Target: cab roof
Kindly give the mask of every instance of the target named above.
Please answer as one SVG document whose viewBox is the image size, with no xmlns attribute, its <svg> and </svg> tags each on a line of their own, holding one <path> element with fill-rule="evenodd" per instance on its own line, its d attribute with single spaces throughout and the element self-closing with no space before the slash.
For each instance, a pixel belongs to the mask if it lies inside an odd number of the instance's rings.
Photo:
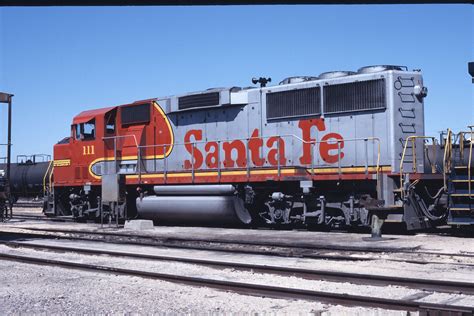
<svg viewBox="0 0 474 316">
<path fill-rule="evenodd" d="M 73 124 L 78 124 L 85 123 L 93 119 L 97 116 L 104 115 L 108 112 L 118 107 L 114 106 L 112 107 L 103 108 L 97 109 L 84 111 L 80 113 L 73 118 Z"/>
</svg>

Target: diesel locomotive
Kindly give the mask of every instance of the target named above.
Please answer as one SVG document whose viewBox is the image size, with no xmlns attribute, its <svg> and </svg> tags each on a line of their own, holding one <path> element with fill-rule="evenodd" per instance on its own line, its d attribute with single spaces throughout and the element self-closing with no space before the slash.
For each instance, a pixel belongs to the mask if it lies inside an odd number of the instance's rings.
<svg viewBox="0 0 474 316">
<path fill-rule="evenodd" d="M 454 134 L 449 130 L 438 138 L 424 136 L 424 98 L 428 95 L 421 72 L 401 66 L 365 66 L 356 72 L 338 71 L 323 73 L 318 76 L 300 76 L 287 78 L 274 86 L 213 88 L 198 92 L 149 99 L 82 112 L 73 118 L 70 135 L 54 145 L 54 157 L 44 176 L 45 214 L 97 219 L 105 212 L 121 219 L 136 217 L 155 220 L 160 223 L 195 223 L 221 225 L 232 224 L 281 226 L 299 224 L 308 226 L 343 227 L 368 226 L 378 219 L 405 224 L 409 230 L 424 229 L 440 225 L 472 225 L 474 221 L 474 195 L 471 188 L 472 150 L 472 129 Z"/>
</svg>

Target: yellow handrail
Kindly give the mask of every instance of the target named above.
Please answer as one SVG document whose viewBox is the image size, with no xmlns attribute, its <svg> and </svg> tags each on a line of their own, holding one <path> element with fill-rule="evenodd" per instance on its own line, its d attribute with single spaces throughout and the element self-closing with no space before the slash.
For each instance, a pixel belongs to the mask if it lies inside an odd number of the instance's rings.
<svg viewBox="0 0 474 316">
<path fill-rule="evenodd" d="M 467 127 L 471 128 L 470 129 L 471 137 L 470 136 L 469 155 L 468 164 L 467 168 L 468 172 L 468 184 L 469 198 L 472 198 L 472 187 L 471 183 L 472 181 L 471 174 L 471 170 L 472 156 L 473 146 L 474 126 L 472 125 Z"/>
<path fill-rule="evenodd" d="M 461 162 L 464 162 L 464 152 L 465 146 L 464 142 L 467 141 L 466 135 L 469 134 L 473 133 L 472 132 L 471 130 L 467 131 L 460 131 L 458 132 L 459 138 L 458 139 L 459 144 L 460 158 Z M 473 125 L 472 127 L 474 127 Z"/>
<path fill-rule="evenodd" d="M 49 175 L 49 188 L 51 191 L 52 185 L 52 180 L 54 168 L 54 163 L 53 166 Z"/>
<path fill-rule="evenodd" d="M 400 183 L 401 195 L 402 199 L 404 197 L 403 186 L 403 168 L 406 152 L 408 147 L 408 143 L 411 142 L 412 144 L 412 170 L 413 172 L 417 172 L 416 160 L 416 140 L 419 139 L 431 139 L 433 143 L 433 152 L 435 156 L 436 150 L 436 149 L 434 145 L 435 143 L 435 137 L 429 136 L 423 136 L 413 135 L 415 136 L 410 136 L 406 138 L 404 146 L 400 163 Z M 433 162 L 431 163 L 432 171 L 434 174 L 435 170 Z"/>
<path fill-rule="evenodd" d="M 43 195 L 47 194 L 46 193 L 46 177 L 48 176 L 48 172 L 49 172 L 51 167 L 53 164 L 54 160 L 51 160 L 45 173 L 43 179 Z"/>
<path fill-rule="evenodd" d="M 451 169 L 452 149 L 452 132 L 448 127 L 446 138 L 443 160 L 443 181 L 444 189 L 447 190 L 447 174 L 450 173 Z"/>
</svg>

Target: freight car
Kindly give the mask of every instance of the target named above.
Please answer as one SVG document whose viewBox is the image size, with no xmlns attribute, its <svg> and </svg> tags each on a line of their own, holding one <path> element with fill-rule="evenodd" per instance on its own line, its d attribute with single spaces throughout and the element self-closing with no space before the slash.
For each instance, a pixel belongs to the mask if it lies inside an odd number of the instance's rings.
<svg viewBox="0 0 474 316">
<path fill-rule="evenodd" d="M 14 203 L 20 198 L 29 198 L 42 199 L 49 166 L 51 162 L 51 156 L 44 154 L 36 154 L 32 155 L 18 155 L 17 158 L 16 163 L 12 163 L 10 167 L 10 193 Z M 0 163 L 0 170 L 6 170 L 6 163 Z"/>
<path fill-rule="evenodd" d="M 218 224 L 234 223 L 278 226 L 296 224 L 333 227 L 366 226 L 381 218 L 388 222 L 405 223 L 408 229 L 423 229 L 446 223 L 457 225 L 474 223 L 471 182 L 472 154 L 472 130 L 454 135 L 450 130 L 439 140 L 424 136 L 424 99 L 427 95 L 421 72 L 403 66 L 365 66 L 356 72 L 342 71 L 327 72 L 317 76 L 290 77 L 274 86 L 264 86 L 269 80 L 262 78 L 253 81 L 262 83 L 261 87 L 246 87 L 214 88 L 199 92 L 149 99 L 127 104 L 82 112 L 72 120 L 71 135 L 54 146 L 54 160 L 45 213 L 49 215 L 72 215 L 78 218 L 98 218 L 108 207 L 117 209 L 116 216 L 122 218 L 136 216 L 161 222 Z"/>
</svg>

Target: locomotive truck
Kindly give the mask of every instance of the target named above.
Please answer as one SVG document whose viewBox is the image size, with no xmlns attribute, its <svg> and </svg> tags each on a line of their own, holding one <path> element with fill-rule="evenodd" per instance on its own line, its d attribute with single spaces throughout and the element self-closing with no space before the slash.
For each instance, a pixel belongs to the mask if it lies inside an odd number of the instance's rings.
<svg viewBox="0 0 474 316">
<path fill-rule="evenodd" d="M 195 223 L 221 225 L 232 224 L 281 226 L 299 224 L 308 226 L 343 227 L 367 226 L 379 218 L 405 224 L 408 230 L 424 229 L 440 225 L 473 225 L 474 209 L 472 187 L 472 129 L 454 134 L 449 130 L 438 138 L 424 136 L 424 98 L 428 95 L 420 70 L 410 70 L 403 66 L 384 65 L 363 67 L 356 72 L 342 71 L 327 72 L 317 76 L 299 76 L 287 78 L 275 86 L 213 88 L 198 92 L 154 98 L 82 112 L 73 118 L 70 135 L 54 145 L 54 159 L 48 167 L 44 183 L 46 197 L 44 213 L 50 216 L 61 215 L 97 219 L 105 213 L 122 219 L 136 217 L 155 220 L 162 223 Z"/>
</svg>

